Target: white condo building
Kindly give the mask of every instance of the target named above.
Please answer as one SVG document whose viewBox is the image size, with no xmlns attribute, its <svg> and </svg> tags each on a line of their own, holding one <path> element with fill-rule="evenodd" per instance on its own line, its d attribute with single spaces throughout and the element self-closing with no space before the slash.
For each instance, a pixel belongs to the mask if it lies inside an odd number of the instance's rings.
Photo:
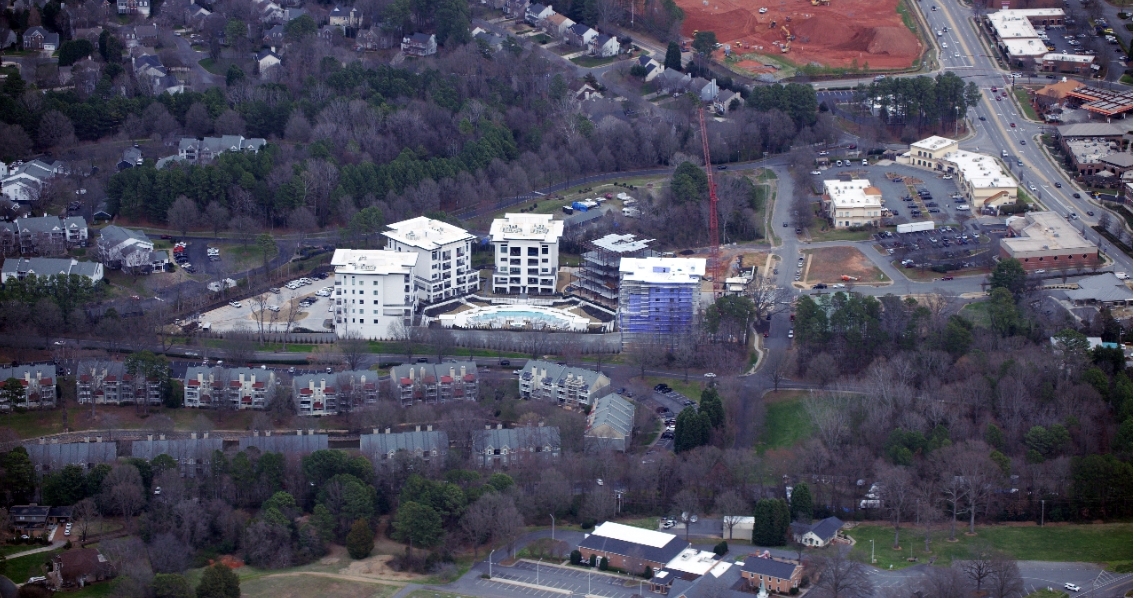
<svg viewBox="0 0 1134 598">
<path fill-rule="evenodd" d="M 479 274 L 471 266 L 471 246 L 474 236 L 463 229 L 447 223 L 422 216 L 388 225 L 390 229 L 382 234 L 387 238 L 386 247 L 388 251 L 418 253 L 418 259 L 414 269 L 413 284 L 418 300 L 427 303 L 436 303 L 443 300 L 469 294 L 479 290 Z"/>
<path fill-rule="evenodd" d="M 391 337 L 391 325 L 398 323 L 411 324 L 418 297 L 413 290 L 412 276 L 420 254 L 416 252 L 402 252 L 379 250 L 336 249 L 331 264 L 335 267 L 334 302 L 335 334 L 340 337 L 355 335 L 368 339 L 386 339 Z"/>
<path fill-rule="evenodd" d="M 494 247 L 495 269 L 492 282 L 493 292 L 499 294 L 553 294 L 556 290 L 559 242 L 564 230 L 563 221 L 556 220 L 549 214 L 523 214 L 507 213 L 504 218 L 494 219 L 490 231 L 490 239 Z"/>
</svg>

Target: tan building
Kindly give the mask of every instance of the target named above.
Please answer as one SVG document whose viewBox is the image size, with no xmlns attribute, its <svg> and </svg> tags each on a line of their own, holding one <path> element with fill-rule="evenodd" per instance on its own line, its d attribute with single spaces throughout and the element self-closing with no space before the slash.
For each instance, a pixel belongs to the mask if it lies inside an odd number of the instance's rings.
<svg viewBox="0 0 1134 598">
<path fill-rule="evenodd" d="M 1011 237 L 1002 239 L 1000 243 L 1000 256 L 1006 258 L 1013 258 L 1020 261 L 1026 271 L 1052 269 L 1082 268 L 1096 264 L 1099 258 L 1097 246 L 1084 238 L 1074 226 L 1053 211 L 1029 213 L 1022 217 L 1013 217 L 1008 220 L 1008 230 Z"/>
<path fill-rule="evenodd" d="M 849 181 L 825 180 L 824 185 L 823 205 L 828 218 L 836 228 L 844 228 L 877 225 L 882 215 L 882 202 L 881 191 L 866 179 L 854 179 Z"/>
<path fill-rule="evenodd" d="M 911 165 L 929 169 L 947 174 L 959 175 L 958 182 L 962 192 L 976 210 L 986 207 L 996 207 L 1017 202 L 1018 183 L 998 159 L 984 154 L 960 150 L 956 141 L 937 136 L 933 136 L 910 144 L 908 158 Z"/>
<path fill-rule="evenodd" d="M 959 146 L 957 141 L 938 136 L 932 136 L 910 144 L 910 157 L 912 165 L 935 169 L 936 162 L 944 158 L 947 153 L 958 150 Z"/>
</svg>

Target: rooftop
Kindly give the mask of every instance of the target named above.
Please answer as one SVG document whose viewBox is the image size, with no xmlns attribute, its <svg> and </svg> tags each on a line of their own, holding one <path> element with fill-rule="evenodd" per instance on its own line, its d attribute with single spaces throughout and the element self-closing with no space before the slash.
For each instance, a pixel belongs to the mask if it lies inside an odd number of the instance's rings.
<svg viewBox="0 0 1134 598">
<path fill-rule="evenodd" d="M 1117 146 L 1112 142 L 1090 139 L 1067 139 L 1065 144 L 1077 163 L 1080 164 L 1090 164 L 1097 163 L 1104 157 L 1109 155 L 1117 150 Z"/>
<path fill-rule="evenodd" d="M 625 258 L 621 260 L 619 270 L 624 281 L 633 281 L 662 284 L 699 283 L 706 270 L 706 258 L 674 258 L 648 257 L 646 258 Z"/>
<path fill-rule="evenodd" d="M 635 409 L 633 404 L 619 395 L 613 393 L 597 399 L 589 417 L 586 435 L 605 437 L 610 437 L 611 432 L 620 437 L 626 437 L 632 433 Z M 609 431 L 599 429 L 605 426 L 609 428 Z"/>
<path fill-rule="evenodd" d="M 1123 129 L 1115 124 L 1098 122 L 1088 122 L 1086 123 L 1078 123 L 1065 125 L 1057 127 L 1060 136 L 1065 138 L 1072 137 L 1097 137 L 1120 136 L 1124 133 Z"/>
<path fill-rule="evenodd" d="M 502 218 L 493 219 L 490 231 L 490 237 L 493 242 L 504 242 L 512 240 L 528 240 L 546 243 L 557 243 L 563 233 L 563 221 L 554 220 L 551 214 L 530 214 L 508 213 Z"/>
<path fill-rule="evenodd" d="M 621 540 L 633 543 L 658 548 L 664 547 L 674 539 L 675 535 L 608 521 L 595 528 L 591 535 Z"/>
<path fill-rule="evenodd" d="M 1070 62 L 1081 63 L 1089 63 L 1093 62 L 1095 57 L 1090 55 L 1086 55 L 1062 53 L 1049 53 L 1043 55 L 1042 59 L 1045 61 Z"/>
<path fill-rule="evenodd" d="M 1045 43 L 1037 38 L 1019 39 L 1005 39 L 1000 42 L 1010 56 L 1019 57 L 1030 57 L 1041 56 L 1049 52 Z"/>
<path fill-rule="evenodd" d="M 993 14 L 1002 14 L 1007 16 L 1020 17 L 1058 17 L 1064 15 L 1064 11 L 1059 8 L 1036 8 L 1032 9 L 1003 9 Z"/>
<path fill-rule="evenodd" d="M 881 209 L 882 203 L 880 190 L 872 185 L 868 179 L 854 179 L 850 181 L 828 180 L 824 181 L 825 194 L 836 208 L 874 208 Z"/>
<path fill-rule="evenodd" d="M 1131 289 L 1111 271 L 1099 275 L 1087 277 L 1078 281 L 1078 289 L 1065 292 L 1069 299 L 1076 301 L 1093 300 L 1107 303 L 1131 300 Z"/>
<path fill-rule="evenodd" d="M 360 450 L 365 455 L 380 455 L 392 452 L 405 451 L 411 453 L 428 453 L 434 450 L 446 450 L 448 446 L 448 437 L 445 431 L 426 430 L 426 431 L 417 430 L 413 432 L 364 434 L 360 436 Z"/>
<path fill-rule="evenodd" d="M 1016 235 L 1015 237 L 1002 239 L 1001 243 L 1013 252 L 1068 251 L 1094 251 L 1098 248 L 1086 239 L 1068 222 L 1058 214 L 1049 211 L 1028 213 L 1025 217 L 1008 218 L 1008 225 Z"/>
<path fill-rule="evenodd" d="M 417 263 L 419 255 L 415 253 L 378 250 L 335 249 L 331 262 L 335 269 L 336 274 L 354 274 L 375 275 L 398 274 L 410 274 Z"/>
<path fill-rule="evenodd" d="M 915 148 L 933 151 L 941 149 L 957 142 L 953 140 L 938 136 L 932 136 L 910 144 L 911 148 Z"/>
<path fill-rule="evenodd" d="M 1080 87 L 1067 94 L 1068 97 L 1073 97 L 1083 101 L 1082 107 L 1088 111 L 1110 116 L 1134 109 L 1134 90 L 1129 89 L 1114 91 L 1090 87 Z"/>
<path fill-rule="evenodd" d="M 799 565 L 793 562 L 789 562 L 768 558 L 753 555 L 748 557 L 744 562 L 742 566 L 742 570 L 749 573 L 768 576 L 781 579 L 791 579 L 795 570 Z"/>
<path fill-rule="evenodd" d="M 718 556 L 714 553 L 709 551 L 703 551 L 693 547 L 688 547 L 666 564 L 666 569 L 673 571 L 677 571 L 697 575 L 704 575 L 721 563 Z"/>
<path fill-rule="evenodd" d="M 613 234 L 613 233 L 592 241 L 593 245 L 598 248 L 617 253 L 625 253 L 634 252 L 646 249 L 655 240 L 651 239 L 637 239 L 635 235 L 631 234 Z"/>
<path fill-rule="evenodd" d="M 1014 10 L 1002 10 L 988 15 L 987 17 L 998 37 L 1002 40 L 1024 38 L 1038 38 L 1037 32 L 1028 17 L 1030 15 L 1018 14 L 1022 11 Z"/>
<path fill-rule="evenodd" d="M 474 236 L 464 229 L 445 222 L 428 218 L 423 216 L 418 217 L 387 225 L 391 230 L 383 232 L 383 236 L 403 244 L 428 250 L 433 250 L 445 245 L 474 239 Z"/>
<path fill-rule="evenodd" d="M 999 161 L 988 155 L 962 150 L 958 150 L 945 155 L 944 159 L 953 163 L 958 169 L 963 177 L 975 188 L 1014 188 L 1019 185 L 1012 175 L 1003 169 Z"/>
</svg>

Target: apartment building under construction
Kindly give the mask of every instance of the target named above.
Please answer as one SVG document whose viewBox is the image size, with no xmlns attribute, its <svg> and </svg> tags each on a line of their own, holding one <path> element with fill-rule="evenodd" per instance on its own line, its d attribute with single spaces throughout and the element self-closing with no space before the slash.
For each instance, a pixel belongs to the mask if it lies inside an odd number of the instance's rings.
<svg viewBox="0 0 1134 598">
<path fill-rule="evenodd" d="M 697 312 L 701 294 L 701 285 L 706 269 L 706 260 L 702 258 L 626 258 L 621 260 L 618 315 L 619 326 L 624 336 L 647 335 L 673 335 L 688 331 Z"/>
<path fill-rule="evenodd" d="M 576 294 L 594 303 L 612 309 L 617 309 L 619 299 L 620 263 L 623 258 L 638 258 L 651 257 L 654 252 L 648 248 L 653 239 L 638 239 L 632 234 L 609 234 L 589 243 L 591 248 L 582 255 L 583 263 L 575 283 Z"/>
</svg>

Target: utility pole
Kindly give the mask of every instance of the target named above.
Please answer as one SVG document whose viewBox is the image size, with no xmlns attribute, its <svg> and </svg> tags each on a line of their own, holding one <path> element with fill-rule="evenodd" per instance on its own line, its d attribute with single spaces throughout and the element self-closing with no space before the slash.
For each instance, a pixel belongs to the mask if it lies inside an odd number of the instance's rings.
<svg viewBox="0 0 1134 598">
<path fill-rule="evenodd" d="M 555 538 L 555 519 L 554 514 L 550 515 L 552 522 L 551 533 L 551 537 L 554 542 Z"/>
<path fill-rule="evenodd" d="M 1040 526 L 1043 527 L 1044 525 L 1044 520 L 1045 500 L 1041 498 L 1041 519 Z"/>
<path fill-rule="evenodd" d="M 876 563 L 875 554 L 875 543 L 874 539 L 871 539 L 871 545 L 872 549 L 871 556 L 871 563 L 874 564 Z"/>
<path fill-rule="evenodd" d="M 492 561 L 494 550 L 493 548 L 490 552 L 490 553 L 488 561 L 489 567 L 489 579 L 493 578 L 492 577 Z"/>
</svg>

